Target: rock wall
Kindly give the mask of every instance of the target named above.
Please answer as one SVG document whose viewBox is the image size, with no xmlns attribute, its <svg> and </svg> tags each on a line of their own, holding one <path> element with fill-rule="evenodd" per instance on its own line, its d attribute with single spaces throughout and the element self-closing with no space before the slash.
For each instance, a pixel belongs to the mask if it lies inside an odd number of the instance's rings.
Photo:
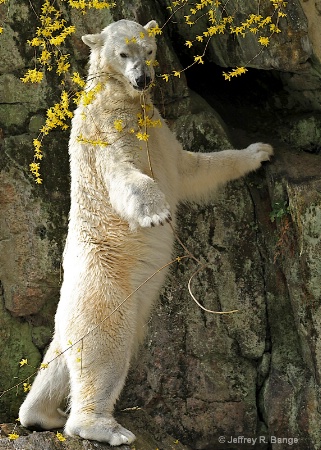
<svg viewBox="0 0 321 450">
<path fill-rule="evenodd" d="M 118 408 L 141 406 L 159 428 L 194 449 L 288 449 L 279 439 L 298 439 L 291 447 L 304 450 L 321 448 L 320 415 L 320 379 L 321 177 L 320 173 L 321 101 L 320 1 L 295 1 L 289 3 L 280 35 L 275 36 L 269 48 L 252 61 L 253 71 L 238 80 L 223 83 L 219 67 L 240 66 L 259 52 L 255 40 L 221 36 L 211 41 L 206 64 L 166 83 L 159 80 L 155 90 L 155 100 L 179 138 L 188 149 L 217 151 L 231 145 L 240 148 L 255 140 L 266 140 L 275 145 L 276 153 L 272 163 L 243 180 L 231 184 L 219 193 L 209 206 L 181 205 L 178 234 L 190 252 L 207 265 L 192 280 L 192 292 L 206 308 L 220 311 L 238 309 L 237 313 L 221 316 L 204 313 L 191 299 L 186 285 L 197 268 L 192 259 L 174 265 L 150 321 L 144 346 L 135 360 Z M 59 90 L 49 73 L 41 87 L 25 85 L 19 81 L 26 68 L 33 66 L 33 51 L 25 45 L 37 25 L 29 1 L 11 1 L 15 6 L 0 5 L 0 18 L 5 20 L 0 49 L 0 282 L 0 356 L 1 360 L 0 391 L 31 375 L 51 337 L 54 311 L 59 297 L 61 257 L 67 225 L 69 186 L 67 147 L 68 133 L 53 132 L 46 142 L 42 186 L 36 187 L 27 169 L 32 157 L 32 141 L 44 120 L 46 108 L 59 96 Z M 98 31 L 109 22 L 124 17 L 145 23 L 154 17 L 161 25 L 168 15 L 167 2 L 119 1 L 111 12 L 91 12 L 85 16 L 64 6 L 66 19 L 78 27 L 69 50 L 74 66 L 83 73 L 88 53 L 80 38 L 82 34 Z M 193 28 L 182 27 L 182 15 L 164 28 L 164 34 L 159 40 L 160 74 L 184 67 L 188 57 L 184 41 L 195 37 Z M 9 391 L 0 397 L 0 421 L 14 420 L 23 395 L 22 388 Z M 247 2 L 245 7 L 231 0 L 226 7 L 244 17 L 257 2 Z M 239 435 L 258 440 L 256 444 L 234 441 Z M 19 360 L 27 357 L 30 365 L 19 368 Z M 261 3 L 265 12 L 272 6 L 267 0 Z M 175 255 L 185 253 L 177 241 Z M 36 9 L 42 3 L 38 0 L 32 2 Z"/>
</svg>

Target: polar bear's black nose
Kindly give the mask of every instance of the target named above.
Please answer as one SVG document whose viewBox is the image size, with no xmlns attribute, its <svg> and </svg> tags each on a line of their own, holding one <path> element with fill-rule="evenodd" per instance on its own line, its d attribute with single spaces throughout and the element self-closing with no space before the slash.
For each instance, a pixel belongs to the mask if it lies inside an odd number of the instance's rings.
<svg viewBox="0 0 321 450">
<path fill-rule="evenodd" d="M 136 84 L 136 89 L 141 90 L 146 89 L 149 85 L 151 82 L 151 78 L 147 75 L 141 75 L 135 80 Z"/>
</svg>

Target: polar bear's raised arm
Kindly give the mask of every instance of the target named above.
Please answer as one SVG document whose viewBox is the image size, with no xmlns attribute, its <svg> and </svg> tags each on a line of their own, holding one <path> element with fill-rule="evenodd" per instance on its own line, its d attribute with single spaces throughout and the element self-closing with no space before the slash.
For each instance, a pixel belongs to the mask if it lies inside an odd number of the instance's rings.
<svg viewBox="0 0 321 450">
<path fill-rule="evenodd" d="M 268 161 L 273 153 L 273 149 L 270 145 L 261 143 L 255 143 L 243 150 L 227 150 L 210 153 L 195 153 L 186 151 L 182 151 L 179 165 L 181 190 L 180 197 L 182 201 L 196 201 L 202 199 L 206 199 L 218 186 L 230 181 L 241 177 L 252 171 L 257 170 L 261 165 L 263 161 Z"/>
</svg>

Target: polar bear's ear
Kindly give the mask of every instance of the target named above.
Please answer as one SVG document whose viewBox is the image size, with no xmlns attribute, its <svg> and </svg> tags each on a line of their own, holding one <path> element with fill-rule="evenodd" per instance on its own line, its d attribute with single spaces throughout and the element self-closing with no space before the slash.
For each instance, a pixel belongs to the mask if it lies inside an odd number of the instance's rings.
<svg viewBox="0 0 321 450">
<path fill-rule="evenodd" d="M 93 48 L 97 46 L 101 46 L 103 44 L 103 40 L 101 34 L 90 34 L 82 36 L 82 40 L 85 44 L 91 48 Z"/>
<path fill-rule="evenodd" d="M 157 22 L 155 20 L 151 20 L 151 21 L 147 23 L 144 27 L 147 31 L 148 30 L 152 28 L 157 28 L 158 26 Z"/>
</svg>

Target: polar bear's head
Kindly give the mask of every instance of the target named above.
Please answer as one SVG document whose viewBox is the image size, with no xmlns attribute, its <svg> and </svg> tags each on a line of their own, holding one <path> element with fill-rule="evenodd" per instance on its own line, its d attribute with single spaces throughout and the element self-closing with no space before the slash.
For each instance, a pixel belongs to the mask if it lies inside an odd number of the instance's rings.
<svg viewBox="0 0 321 450">
<path fill-rule="evenodd" d="M 157 27 L 157 23 L 153 20 L 143 26 L 135 22 L 127 20 L 120 20 L 109 25 L 100 34 L 90 34 L 82 37 L 83 42 L 91 48 L 91 59 L 90 76 L 94 76 L 98 77 L 105 74 L 109 76 L 117 79 L 125 85 L 125 91 L 129 91 L 131 95 L 139 94 L 139 92 L 146 90 L 154 79 L 154 65 L 156 50 L 156 44 L 154 36 L 147 32 L 151 29 Z"/>
</svg>

